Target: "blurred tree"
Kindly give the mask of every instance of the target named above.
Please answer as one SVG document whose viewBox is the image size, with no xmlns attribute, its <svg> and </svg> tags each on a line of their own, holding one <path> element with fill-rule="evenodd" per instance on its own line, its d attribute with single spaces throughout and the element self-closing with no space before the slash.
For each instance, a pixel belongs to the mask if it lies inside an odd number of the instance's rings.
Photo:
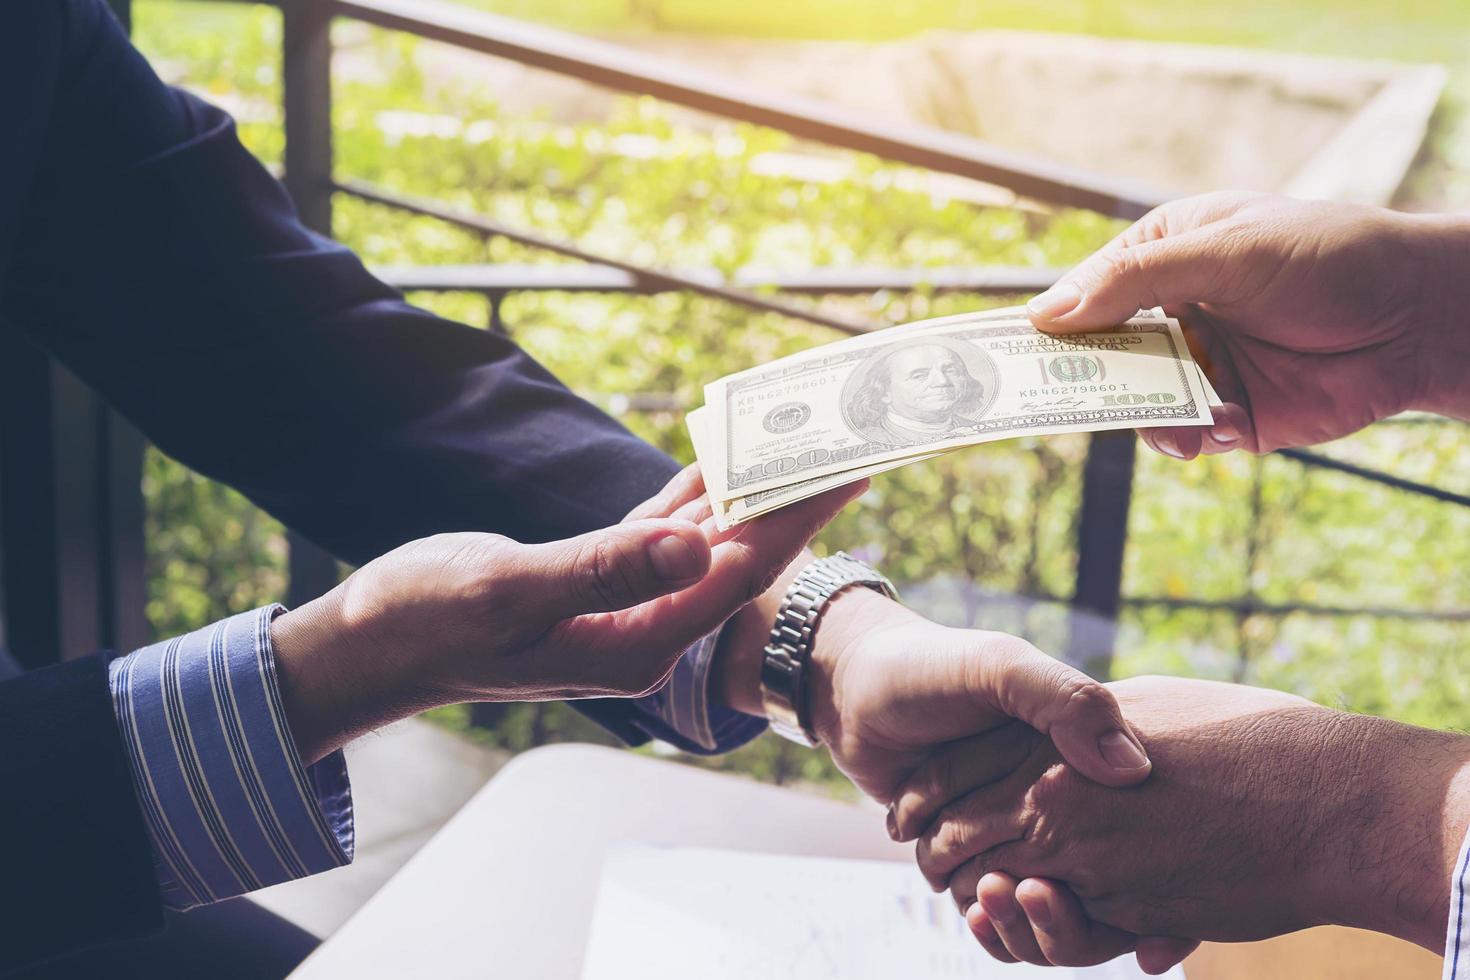
<svg viewBox="0 0 1470 980">
<path fill-rule="evenodd" d="M 801 149 L 779 133 L 736 125 L 705 134 L 677 125 L 648 100 L 628 100 L 606 125 L 568 125 L 504 116 L 482 91 L 424 76 L 414 40 L 353 26 L 346 38 L 355 69 L 337 79 L 335 122 L 338 171 L 654 265 L 801 269 L 821 266 L 1062 265 L 1076 261 L 1117 231 L 1119 224 L 1090 213 L 984 208 L 908 190 L 904 170 L 861 157 L 851 179 L 823 184 L 781 177 L 753 164 L 766 154 Z M 1470 608 L 1470 512 L 1276 458 L 1217 457 L 1184 464 L 1143 453 L 1130 521 L 1125 592 L 1146 599 L 1444 610 Z M 901 582 L 970 583 L 941 608 L 950 622 L 1054 633 L 1057 611 L 1043 604 L 1014 624 L 981 600 L 986 595 L 1069 596 L 1085 438 L 1062 437 L 995 444 L 885 475 L 822 536 L 825 543 L 863 551 Z M 1236 679 L 1286 688 L 1331 703 L 1434 725 L 1470 721 L 1470 677 L 1462 670 L 1470 627 L 1463 619 L 1412 619 L 1393 615 L 1245 614 L 1230 608 L 1174 608 L 1145 601 L 1127 606 L 1113 670 L 1119 675 L 1155 671 Z M 571 386 L 612 409 L 629 393 L 666 393 L 692 408 L 712 377 L 835 338 L 820 329 L 692 296 L 517 294 L 505 300 L 504 316 L 514 336 Z M 202 480 L 155 452 L 148 462 L 151 621 L 163 636 L 282 595 L 284 571 L 280 527 L 237 495 Z M 232 104 L 247 143 L 266 160 L 279 161 L 279 18 L 271 11 L 139 1 L 137 36 L 165 73 Z M 372 264 L 562 262 L 543 253 L 339 196 L 335 232 Z M 1329 448 L 1335 455 L 1449 486 L 1470 486 L 1466 427 L 1419 422 L 1384 425 Z M 482 708 L 480 736 L 512 750 L 560 739 L 608 739 L 559 704 Z M 839 783 L 824 756 L 766 738 L 730 756 L 700 764 L 749 772 L 763 779 Z M 825 301 L 848 315 L 894 322 L 998 304 L 1002 299 L 921 293 Z M 691 457 L 680 411 L 626 417 L 634 430 L 682 460 Z M 469 293 L 411 297 L 444 316 L 484 324 L 484 298 Z M 469 728 L 469 708 L 436 712 L 445 724 Z"/>
</svg>

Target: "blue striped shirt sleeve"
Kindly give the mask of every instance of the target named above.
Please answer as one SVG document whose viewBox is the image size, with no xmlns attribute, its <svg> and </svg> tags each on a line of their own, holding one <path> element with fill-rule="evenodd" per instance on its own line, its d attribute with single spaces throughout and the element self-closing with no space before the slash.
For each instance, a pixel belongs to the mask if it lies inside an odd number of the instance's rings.
<svg viewBox="0 0 1470 980">
<path fill-rule="evenodd" d="M 350 863 L 354 847 L 353 807 L 345 762 L 340 751 L 309 768 L 303 768 L 281 705 L 270 638 L 269 622 L 284 608 L 277 605 L 238 615 L 185 636 L 154 644 L 111 662 L 111 694 L 149 836 L 164 901 L 171 908 L 186 909 Z"/>
<path fill-rule="evenodd" d="M 767 728 L 765 719 L 745 714 L 712 702 L 710 691 L 713 657 L 720 633 L 716 631 L 695 642 L 679 660 L 665 685 L 657 691 L 633 702 L 639 713 L 634 722 L 637 728 L 649 736 L 694 754 L 709 755 L 731 751 L 760 735 Z"/>
<path fill-rule="evenodd" d="M 1447 980 L 1470 980 L 1470 909 L 1467 905 L 1467 894 L 1470 890 L 1470 832 L 1460 850 L 1454 871 L 1443 977 Z"/>
</svg>

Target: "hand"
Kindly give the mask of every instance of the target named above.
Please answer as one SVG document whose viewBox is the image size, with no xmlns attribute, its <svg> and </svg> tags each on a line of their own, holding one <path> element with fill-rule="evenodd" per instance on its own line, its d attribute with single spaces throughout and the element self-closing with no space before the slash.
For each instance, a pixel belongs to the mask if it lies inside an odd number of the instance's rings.
<svg viewBox="0 0 1470 980">
<path fill-rule="evenodd" d="M 285 705 L 300 752 L 309 763 L 365 731 L 429 706 L 477 700 L 533 700 L 640 695 L 660 685 L 685 649 L 768 588 L 814 533 L 866 487 L 863 483 L 842 487 L 717 536 L 683 517 L 708 511 L 699 470 L 691 466 L 622 524 L 560 542 L 526 545 L 490 533 L 444 534 L 409 543 L 364 566 L 326 596 L 278 618 L 271 629 Z"/>
<path fill-rule="evenodd" d="M 943 628 L 868 589 L 855 588 L 839 593 L 817 630 L 810 686 L 812 724 L 838 767 L 870 796 L 890 804 L 900 783 L 939 745 L 961 737 L 1000 728 L 1017 718 L 1049 735 L 1076 769 L 1109 787 L 1132 784 L 1148 777 L 1149 761 L 1105 686 L 1014 637 L 992 632 Z M 1022 757 L 999 750 L 984 761 L 997 772 L 1016 766 Z"/>
<path fill-rule="evenodd" d="M 969 895 L 967 920 L 983 945 L 1000 959 L 1087 966 L 1133 949 L 1141 935 L 1234 941 L 1257 939 L 1328 922 L 1385 931 L 1437 950 L 1443 941 L 1454 860 L 1470 819 L 1470 738 L 1333 711 L 1290 695 L 1250 687 L 1172 678 L 1140 678 L 1111 685 L 1157 764 L 1149 782 L 1120 792 L 1080 778 L 1041 737 L 1008 729 L 949 747 L 924 765 L 901 795 L 900 827 L 919 836 L 918 863 L 931 884 Z M 1153 939 L 1139 945 L 1141 964 L 1159 973 L 1192 949 L 1193 942 Z M 1030 753 L 1012 775 L 990 783 L 985 759 L 999 752 L 1020 752 L 1028 744 Z"/>
<path fill-rule="evenodd" d="M 1191 344 L 1225 403 L 1213 427 L 1146 429 L 1142 438 L 1157 450 L 1182 459 L 1239 448 L 1257 452 L 1332 440 L 1406 409 L 1421 409 L 1470 418 L 1470 333 L 1462 323 L 1470 256 L 1470 223 L 1458 218 L 1406 215 L 1373 208 L 1235 192 L 1210 194 L 1165 204 L 1145 217 L 1029 304 L 1034 324 L 1047 332 L 1070 333 L 1113 326 L 1141 307 L 1162 306 L 1185 322 Z"/>
</svg>

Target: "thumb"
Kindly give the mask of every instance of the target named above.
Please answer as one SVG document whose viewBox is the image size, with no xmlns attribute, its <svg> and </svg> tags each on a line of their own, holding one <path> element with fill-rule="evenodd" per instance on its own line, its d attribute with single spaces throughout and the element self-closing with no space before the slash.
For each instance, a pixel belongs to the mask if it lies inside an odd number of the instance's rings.
<svg viewBox="0 0 1470 980">
<path fill-rule="evenodd" d="M 1127 786 L 1144 780 L 1151 772 L 1151 762 L 1137 737 L 1129 727 L 1113 693 L 1103 684 L 1030 646 L 992 664 L 994 683 L 1002 711 L 1049 736 L 1065 760 L 1093 781 L 1110 786 Z"/>
<path fill-rule="evenodd" d="M 701 580 L 710 569 L 711 549 L 699 527 L 691 522 L 669 519 L 627 522 L 562 541 L 526 546 L 509 590 L 553 621 L 584 614 L 622 610 L 685 588 Z"/>
<path fill-rule="evenodd" d="M 1183 235 L 1131 245 L 1111 246 L 1099 251 L 1027 304 L 1028 315 L 1039 330 L 1056 333 L 1070 333 L 1109 327 L 1126 321 L 1142 308 L 1218 301 L 1222 264 L 1207 246 L 1207 228 Z"/>
</svg>

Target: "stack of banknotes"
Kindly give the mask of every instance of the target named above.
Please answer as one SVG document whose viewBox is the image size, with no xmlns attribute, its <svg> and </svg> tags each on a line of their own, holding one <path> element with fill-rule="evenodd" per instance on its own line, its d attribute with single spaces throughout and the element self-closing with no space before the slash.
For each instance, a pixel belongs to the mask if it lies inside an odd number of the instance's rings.
<svg viewBox="0 0 1470 980">
<path fill-rule="evenodd" d="M 1113 330 L 1060 337 L 1036 331 L 1019 307 L 912 322 L 822 346 L 716 380 L 705 387 L 705 405 L 688 414 L 687 423 L 719 526 L 724 529 L 821 492 L 881 472 L 979 444 L 1023 436 L 1213 423 L 1210 407 L 1221 405 L 1209 382 L 1192 357 L 1178 322 L 1158 310 L 1143 311 Z"/>
</svg>

